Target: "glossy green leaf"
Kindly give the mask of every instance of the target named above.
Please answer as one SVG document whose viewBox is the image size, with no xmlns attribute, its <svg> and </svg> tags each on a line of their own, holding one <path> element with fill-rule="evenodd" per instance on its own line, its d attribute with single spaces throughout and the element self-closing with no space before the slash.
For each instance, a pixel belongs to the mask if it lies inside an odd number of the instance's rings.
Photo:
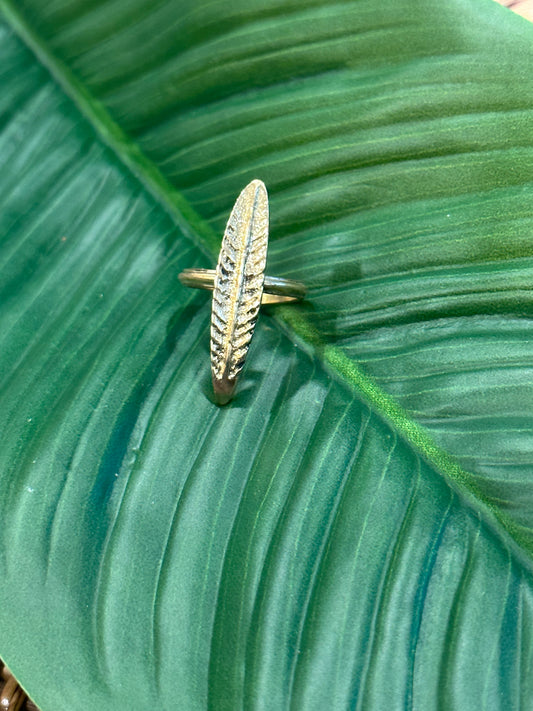
<svg viewBox="0 0 533 711">
<path fill-rule="evenodd" d="M 264 0 L 228 3 L 132 0 L 0 0 L 0 146 L 1 432 L 0 653 L 43 710 L 318 709 L 510 709 L 531 707 L 533 658 L 531 332 L 533 257 L 533 81 L 529 73 L 533 27 L 488 0 L 307 2 Z M 302 279 L 311 286 L 307 304 L 262 315 L 236 399 L 225 409 L 212 404 L 209 384 L 207 296 L 186 290 L 176 279 L 181 268 L 212 263 L 232 201 L 254 176 L 263 179 L 270 190 L 272 222 L 269 272 Z"/>
</svg>

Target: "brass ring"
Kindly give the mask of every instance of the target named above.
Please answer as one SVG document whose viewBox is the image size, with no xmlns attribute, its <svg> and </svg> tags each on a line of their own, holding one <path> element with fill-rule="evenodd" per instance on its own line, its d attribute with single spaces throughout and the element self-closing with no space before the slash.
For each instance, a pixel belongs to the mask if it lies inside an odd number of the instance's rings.
<svg viewBox="0 0 533 711">
<path fill-rule="evenodd" d="M 265 276 L 261 305 L 267 305 L 292 302 L 303 299 L 307 291 L 305 285 L 300 282 L 283 278 Z M 212 269 L 198 268 L 187 268 L 177 276 L 183 285 L 188 287 L 209 290 L 214 290 L 216 270 Z"/>
<path fill-rule="evenodd" d="M 265 277 L 264 273 L 268 243 L 268 198 L 266 188 L 261 180 L 253 180 L 242 191 L 236 201 L 229 218 L 223 238 L 216 270 L 206 269 L 186 269 L 179 276 L 181 283 L 189 287 L 213 290 L 211 318 L 211 336 L 210 347 L 212 379 L 216 404 L 223 405 L 228 403 L 233 396 L 250 344 L 261 304 L 271 304 L 292 302 L 304 298 L 307 288 L 299 282 L 283 278 Z"/>
</svg>

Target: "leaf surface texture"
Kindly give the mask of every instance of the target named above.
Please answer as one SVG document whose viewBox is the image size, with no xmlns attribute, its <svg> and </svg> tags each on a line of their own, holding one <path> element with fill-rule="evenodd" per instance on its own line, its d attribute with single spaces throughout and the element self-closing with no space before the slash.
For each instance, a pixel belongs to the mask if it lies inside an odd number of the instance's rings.
<svg viewBox="0 0 533 711">
<path fill-rule="evenodd" d="M 532 79 L 516 65 L 531 53 L 532 27 L 492 3 L 454 2 L 252 2 L 40 1 L 4 2 L 0 44 L 3 90 L 0 95 L 1 353 L 2 410 L 1 653 L 42 710 L 55 709 L 384 709 L 527 709 L 532 703 L 531 473 Z M 209 401 L 209 303 L 177 282 L 180 269 L 210 263 L 232 204 L 242 187 L 256 176 L 266 182 L 271 198 L 270 274 L 300 279 L 310 286 L 308 305 L 283 312 L 286 323 L 261 315 L 236 401 L 223 411 Z"/>
</svg>

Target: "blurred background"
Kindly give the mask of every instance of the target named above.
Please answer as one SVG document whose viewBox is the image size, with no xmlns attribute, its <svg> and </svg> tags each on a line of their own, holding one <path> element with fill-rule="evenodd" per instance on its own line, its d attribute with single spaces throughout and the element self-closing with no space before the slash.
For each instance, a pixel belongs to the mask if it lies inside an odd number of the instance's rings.
<svg viewBox="0 0 533 711">
<path fill-rule="evenodd" d="M 516 13 L 521 15 L 529 20 L 533 21 L 533 0 L 496 0 L 501 4 L 511 9 Z"/>
</svg>

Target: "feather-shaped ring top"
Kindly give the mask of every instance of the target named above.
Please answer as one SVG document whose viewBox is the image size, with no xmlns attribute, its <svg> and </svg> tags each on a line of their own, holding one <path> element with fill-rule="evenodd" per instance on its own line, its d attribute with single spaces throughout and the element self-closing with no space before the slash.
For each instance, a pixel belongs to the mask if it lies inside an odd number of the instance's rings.
<svg viewBox="0 0 533 711">
<path fill-rule="evenodd" d="M 186 269 L 179 276 L 180 281 L 187 286 L 213 290 L 211 321 L 211 368 L 216 404 L 223 405 L 231 400 L 249 348 L 261 304 L 283 303 L 302 299 L 307 291 L 301 282 L 264 276 L 268 242 L 268 196 L 264 183 L 259 180 L 254 180 L 246 186 L 237 199 L 231 213 L 225 230 L 216 270 L 202 269 Z"/>
</svg>

